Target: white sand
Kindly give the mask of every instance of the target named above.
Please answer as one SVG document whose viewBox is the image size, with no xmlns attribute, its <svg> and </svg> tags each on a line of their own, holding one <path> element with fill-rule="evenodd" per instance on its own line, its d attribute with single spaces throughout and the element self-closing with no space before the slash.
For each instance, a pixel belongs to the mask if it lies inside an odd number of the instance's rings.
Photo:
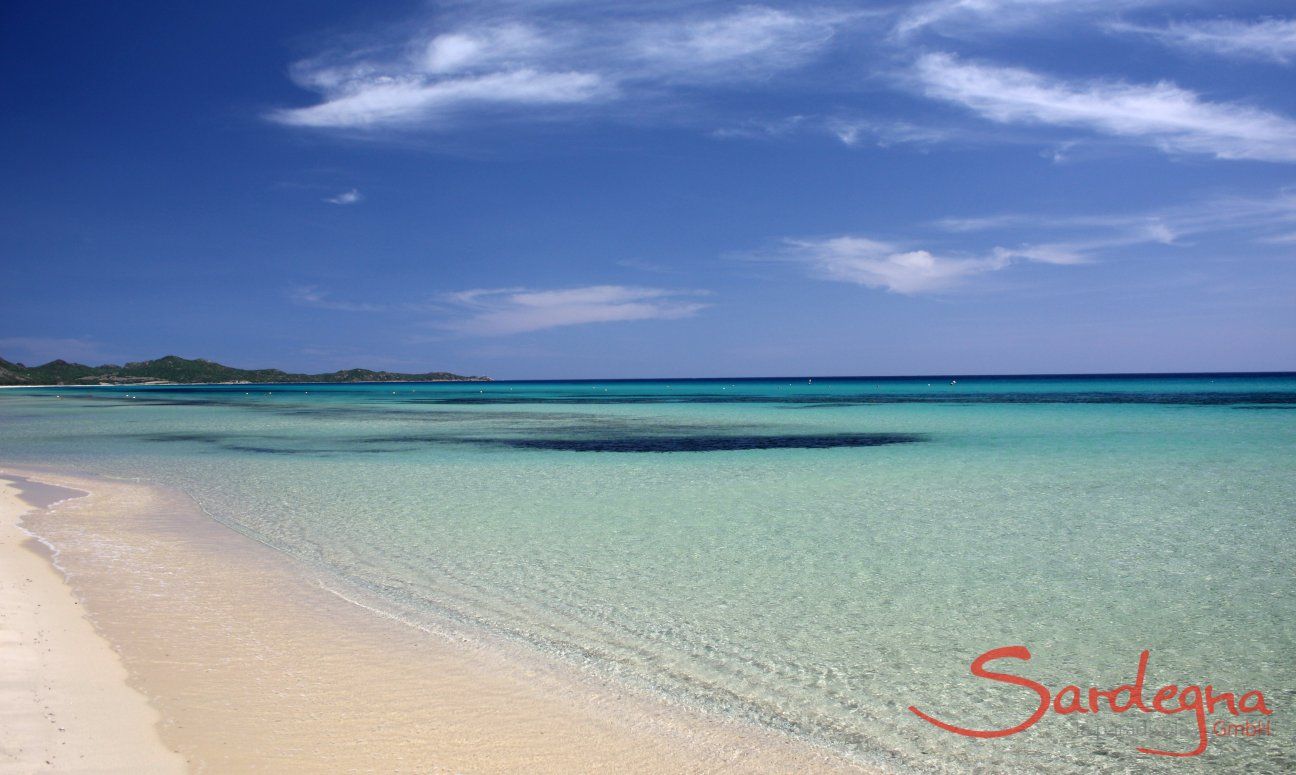
<svg viewBox="0 0 1296 775">
<path fill-rule="evenodd" d="M 188 764 L 196 772 L 623 773 L 814 773 L 876 771 L 770 730 L 661 703 L 575 673 L 562 665 L 514 655 L 510 649 L 429 634 L 352 604 L 321 587 L 312 573 L 289 558 L 211 520 L 175 493 L 139 483 L 6 468 L 12 473 L 91 494 L 27 517 L 32 531 L 57 547 L 68 585 L 12 524 L 23 507 L 6 491 L 3 568 L 4 669 L 19 676 L 4 687 L 2 725 L 14 729 L 0 771 L 169 772 Z M 115 652 L 79 613 L 84 606 Z M 159 715 L 126 681 L 151 697 Z"/>
<path fill-rule="evenodd" d="M 139 692 L 127 685 L 128 674 L 116 652 L 85 618 L 81 606 L 42 546 L 19 527 L 21 516 L 31 509 L 8 481 L 0 482 L 0 773 L 67 772 L 114 772 L 157 773 L 184 772 L 184 758 L 166 747 L 158 734 L 159 714 Z"/>
</svg>

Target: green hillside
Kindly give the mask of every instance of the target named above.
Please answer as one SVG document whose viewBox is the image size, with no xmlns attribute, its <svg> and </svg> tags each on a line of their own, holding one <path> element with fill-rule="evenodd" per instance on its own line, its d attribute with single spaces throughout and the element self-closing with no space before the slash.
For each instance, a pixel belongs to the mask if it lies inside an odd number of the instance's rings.
<svg viewBox="0 0 1296 775">
<path fill-rule="evenodd" d="M 489 381 L 488 377 L 464 376 L 446 372 L 411 374 L 361 369 L 352 369 L 323 374 L 295 374 L 276 369 L 238 369 L 203 359 L 187 359 L 176 356 L 166 356 L 160 359 L 128 363 L 123 366 L 113 365 L 90 366 L 57 360 L 38 366 L 30 367 L 0 359 L 0 385 L 140 384 L 150 382 L 163 382 L 181 384 L 241 382 L 264 383 L 313 382 L 334 383 L 375 382 L 460 381 Z"/>
</svg>

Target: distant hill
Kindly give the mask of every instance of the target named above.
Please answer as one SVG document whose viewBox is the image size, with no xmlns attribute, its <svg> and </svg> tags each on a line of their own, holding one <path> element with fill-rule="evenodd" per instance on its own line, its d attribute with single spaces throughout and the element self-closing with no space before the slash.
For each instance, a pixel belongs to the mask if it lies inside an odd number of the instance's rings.
<svg viewBox="0 0 1296 775">
<path fill-rule="evenodd" d="M 0 385 L 142 384 L 147 383 L 191 384 L 196 383 L 281 383 L 304 382 L 337 383 L 372 382 L 491 381 L 488 377 L 464 376 L 446 372 L 411 374 L 361 369 L 352 369 L 323 374 L 295 374 L 276 369 L 240 369 L 201 359 L 187 359 L 176 356 L 167 356 L 159 359 L 128 363 L 123 366 L 113 365 L 89 366 L 57 360 L 38 366 L 30 367 L 0 359 Z"/>
</svg>

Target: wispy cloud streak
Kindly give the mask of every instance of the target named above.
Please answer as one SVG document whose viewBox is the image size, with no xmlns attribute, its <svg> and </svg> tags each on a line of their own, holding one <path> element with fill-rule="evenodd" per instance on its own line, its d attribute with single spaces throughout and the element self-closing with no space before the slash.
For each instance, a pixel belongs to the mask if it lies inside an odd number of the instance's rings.
<svg viewBox="0 0 1296 775">
<path fill-rule="evenodd" d="M 289 299 L 296 305 L 321 309 L 349 312 L 379 312 L 389 309 L 389 305 L 349 301 L 334 299 L 330 293 L 315 286 L 311 285 L 293 288 L 289 294 Z"/>
<path fill-rule="evenodd" d="M 1230 57 L 1266 60 L 1289 65 L 1296 57 L 1296 19 L 1264 19 L 1256 21 L 1247 21 L 1231 19 L 1214 19 L 1178 22 L 1162 27 L 1154 27 L 1123 23 L 1108 25 L 1113 31 L 1137 34 L 1150 37 L 1166 45 L 1192 51 Z"/>
<path fill-rule="evenodd" d="M 315 286 L 302 286 L 292 289 L 289 300 L 300 306 L 351 313 L 390 313 L 458 335 L 495 337 L 584 324 L 653 320 L 669 320 L 691 317 L 709 306 L 702 299 L 710 294 L 704 290 L 615 285 L 591 285 L 553 289 L 537 289 L 520 287 L 475 289 L 441 294 L 424 303 L 362 302 L 336 299 L 327 291 Z"/>
<path fill-rule="evenodd" d="M 914 4 L 900 14 L 893 28 L 893 35 L 902 39 L 929 29 L 956 36 L 985 31 L 1004 32 L 1055 22 L 1064 17 L 1110 15 L 1140 8 L 1173 4 L 1175 0 L 932 0 Z"/>
<path fill-rule="evenodd" d="M 1257 245 L 1287 245 L 1292 241 L 1291 228 L 1296 222 L 1296 194 L 1284 191 L 1267 198 L 1222 198 L 1144 213 L 1051 216 L 1034 214 L 1004 214 L 984 217 L 940 219 L 931 224 L 938 232 L 919 238 L 897 241 L 856 234 L 819 238 L 785 238 L 780 249 L 754 258 L 802 264 L 814 278 L 860 285 L 906 295 L 950 292 L 965 286 L 974 278 L 1025 263 L 1065 266 L 1094 263 L 1141 246 L 1192 247 L 1190 240 L 1211 235 L 1226 236 L 1230 243 L 1246 242 Z M 988 247 L 973 247 L 978 240 L 968 235 L 989 236 L 1002 243 Z"/>
<path fill-rule="evenodd" d="M 325 202 L 337 205 L 350 205 L 358 203 L 363 200 L 363 196 L 358 189 L 351 189 L 333 196 L 325 198 Z"/>
<path fill-rule="evenodd" d="M 461 334 L 495 336 L 523 333 L 573 325 L 658 319 L 678 319 L 692 316 L 708 306 L 696 299 L 707 294 L 702 291 L 614 285 L 600 285 L 546 290 L 521 288 L 477 289 L 447 295 L 444 301 L 464 311 L 461 317 L 441 322 L 441 326 Z"/>
<path fill-rule="evenodd" d="M 914 71 L 922 92 L 931 97 L 960 105 L 991 121 L 1079 128 L 1158 147 L 1169 152 L 1207 154 L 1226 159 L 1248 159 L 1296 162 L 1296 120 L 1245 105 L 1205 101 L 1193 92 L 1167 82 L 1145 85 L 1114 81 L 1065 81 L 1024 69 L 968 62 L 943 52 L 923 55 Z"/>
<path fill-rule="evenodd" d="M 546 108 L 552 112 L 577 106 L 592 109 L 661 99 L 679 88 L 757 83 L 773 74 L 796 68 L 819 54 L 832 38 L 836 27 L 853 15 L 812 10 L 789 10 L 752 6 L 722 12 L 653 18 L 639 13 L 584 19 L 567 17 L 470 20 L 430 34 L 362 50 L 324 55 L 296 63 L 291 73 L 299 85 L 321 96 L 316 105 L 272 111 L 268 118 L 285 125 L 355 130 L 400 127 L 446 129 L 468 118 L 501 111 Z"/>
<path fill-rule="evenodd" d="M 1025 231 L 1074 234 L 1097 247 L 1145 242 L 1174 242 L 1200 235 L 1229 234 L 1240 240 L 1266 241 L 1276 232 L 1284 232 L 1296 223 L 1296 192 L 1283 190 L 1266 197 L 1221 197 L 1139 213 L 1051 215 L 1045 214 L 1003 214 L 983 217 L 939 219 L 933 224 L 942 230 L 956 233 L 987 232 L 1019 233 Z"/>
<path fill-rule="evenodd" d="M 999 271 L 1021 261 L 1062 265 L 1083 263 L 1087 260 L 1082 253 L 1067 245 L 1038 245 L 1012 249 L 997 247 L 983 254 L 935 253 L 927 249 L 915 249 L 892 242 L 859 235 L 844 235 L 825 239 L 785 239 L 783 250 L 771 257 L 802 263 L 809 268 L 812 276 L 827 280 L 852 283 L 905 295 L 925 294 L 952 290 L 976 275 Z"/>
</svg>

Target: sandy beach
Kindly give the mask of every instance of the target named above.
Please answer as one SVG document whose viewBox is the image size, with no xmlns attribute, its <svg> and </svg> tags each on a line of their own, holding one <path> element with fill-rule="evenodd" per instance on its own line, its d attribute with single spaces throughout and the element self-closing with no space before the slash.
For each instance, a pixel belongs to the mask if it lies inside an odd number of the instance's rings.
<svg viewBox="0 0 1296 775">
<path fill-rule="evenodd" d="M 89 493 L 42 510 L 20 500 L 10 479 L 3 489 L 3 658 L 6 670 L 4 717 L 3 766 L 9 772 L 48 770 L 247 772 L 577 772 L 861 772 L 857 764 L 771 731 L 640 696 L 577 670 L 454 633 L 420 630 L 344 599 L 352 596 L 306 567 L 206 517 L 180 494 L 136 483 L 6 467 L 0 473 Z M 15 524 L 21 514 L 24 527 L 58 550 L 58 571 L 43 547 Z"/>
<path fill-rule="evenodd" d="M 20 517 L 42 503 L 41 495 L 60 497 L 85 493 L 33 492 L 37 487 L 0 478 L 0 677 L 0 772 L 85 771 L 183 772 L 184 759 L 164 745 L 156 729 L 160 716 L 143 695 L 128 685 L 128 673 L 110 643 L 97 633 L 84 614 L 83 608 L 52 562 L 48 549 L 19 527 Z"/>
</svg>

